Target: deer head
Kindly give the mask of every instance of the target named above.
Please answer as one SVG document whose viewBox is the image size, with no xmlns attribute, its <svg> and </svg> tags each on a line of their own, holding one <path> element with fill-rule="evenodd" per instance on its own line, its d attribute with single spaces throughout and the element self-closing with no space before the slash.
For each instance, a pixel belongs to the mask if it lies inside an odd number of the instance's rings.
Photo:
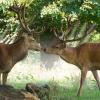
<svg viewBox="0 0 100 100">
<path fill-rule="evenodd" d="M 29 49 L 38 50 L 40 50 L 40 45 L 33 37 L 33 36 L 40 35 L 42 32 L 43 34 L 44 28 L 43 26 L 42 29 L 39 31 L 35 30 L 34 28 L 32 29 L 28 26 L 25 16 L 25 4 L 18 5 L 18 4 L 15 0 L 13 4 L 13 5 L 9 7 L 9 10 L 15 12 L 17 14 L 19 22 L 20 22 L 20 25 L 25 32 L 24 31 L 24 35 L 20 36 L 23 37 L 27 40 L 24 41 L 26 41 L 28 46 L 29 46 Z"/>
<path fill-rule="evenodd" d="M 58 30 L 56 27 L 56 26 L 51 29 L 52 33 L 54 33 L 55 37 L 58 38 L 57 41 L 52 45 L 54 46 L 48 47 L 43 50 L 46 51 L 47 51 L 48 48 L 51 49 L 55 49 L 53 50 L 58 49 L 62 49 L 67 46 L 64 46 L 67 44 L 65 43 L 74 42 L 76 41 L 78 45 L 82 44 L 83 41 L 84 43 L 84 39 L 86 39 L 90 34 L 90 33 L 94 31 L 96 27 L 96 24 L 88 23 L 84 23 L 80 24 L 82 23 L 78 20 L 77 20 L 73 22 L 71 22 L 71 18 L 73 17 L 68 16 L 67 21 L 67 27 L 65 31 L 63 28 L 63 24 L 61 28 L 61 29 Z M 80 30 L 79 28 L 80 26 Z"/>
<path fill-rule="evenodd" d="M 19 38 L 24 38 L 24 42 L 29 50 L 41 51 L 40 50 L 40 44 L 34 39 L 32 35 L 26 34 L 25 33 Z"/>
</svg>

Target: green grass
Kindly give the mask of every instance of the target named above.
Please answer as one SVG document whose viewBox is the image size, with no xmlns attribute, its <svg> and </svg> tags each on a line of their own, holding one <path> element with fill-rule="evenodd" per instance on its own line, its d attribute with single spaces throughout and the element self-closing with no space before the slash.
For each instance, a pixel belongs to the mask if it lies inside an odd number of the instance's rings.
<svg viewBox="0 0 100 100">
<path fill-rule="evenodd" d="M 64 66 L 63 68 L 61 67 L 53 68 L 48 70 L 43 67 L 41 67 L 38 65 L 38 61 L 37 61 L 33 64 L 30 63 L 31 61 L 30 58 L 27 58 L 26 62 L 23 61 L 24 64 L 20 63 L 18 64 L 20 65 L 16 65 L 10 74 L 8 78 L 8 84 L 13 86 L 18 89 L 25 89 L 26 82 L 27 83 L 32 83 L 30 82 L 37 84 L 49 84 L 50 88 L 50 95 L 51 99 L 49 100 L 100 100 L 100 92 L 97 87 L 96 81 L 94 81 L 93 75 L 90 73 L 87 78 L 83 88 L 82 91 L 82 95 L 79 97 L 76 96 L 77 92 L 79 87 L 80 75 L 79 71 L 74 69 L 67 69 L 67 67 L 71 68 L 71 65 L 69 65 L 66 67 L 62 64 Z M 27 62 L 29 62 L 29 63 L 28 65 Z M 43 99 L 46 100 L 48 99 Z M 73 72 L 70 72 L 71 71 Z"/>
<path fill-rule="evenodd" d="M 89 80 L 89 79 L 85 82 L 82 92 L 81 96 L 79 97 L 76 96 L 79 86 L 79 80 L 73 79 L 73 78 L 71 79 L 63 80 L 59 81 L 58 79 L 58 81 L 53 79 L 53 80 L 46 81 L 42 80 L 38 81 L 40 80 L 33 80 L 33 83 L 38 84 L 48 84 L 50 87 L 50 94 L 51 100 L 100 100 L 100 92 L 97 87 L 96 82 L 93 80 Z M 20 83 L 12 82 L 8 84 L 15 86 L 13 87 L 17 88 L 21 89 L 20 88 L 22 89 L 25 88 L 25 84 L 29 82 L 26 82 L 23 80 L 22 79 Z M 46 100 L 45 98 L 44 100 Z"/>
</svg>

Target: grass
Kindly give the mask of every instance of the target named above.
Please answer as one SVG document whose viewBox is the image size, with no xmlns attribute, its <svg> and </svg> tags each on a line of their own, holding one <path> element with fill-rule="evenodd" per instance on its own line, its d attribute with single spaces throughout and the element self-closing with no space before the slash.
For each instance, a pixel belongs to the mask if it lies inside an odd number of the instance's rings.
<svg viewBox="0 0 100 100">
<path fill-rule="evenodd" d="M 28 57 L 25 62 L 21 62 L 14 67 L 10 73 L 8 79 L 8 84 L 14 86 L 16 88 L 20 89 L 24 89 L 26 84 L 31 82 L 37 84 L 49 84 L 51 91 L 50 89 L 50 94 L 51 100 L 99 100 L 100 98 L 100 91 L 98 90 L 96 82 L 93 77 L 91 73 L 89 73 L 85 83 L 82 91 L 82 95 L 79 97 L 76 96 L 79 86 L 80 76 L 80 72 L 75 66 L 69 65 L 64 63 L 64 64 L 60 61 L 61 64 L 60 65 L 57 61 L 57 63 L 55 63 L 57 67 L 54 67 L 50 69 L 45 69 L 47 68 L 41 67 L 39 65 L 39 60 L 34 59 L 32 59 Z M 43 100 L 47 100 L 46 98 Z M 60 67 L 61 65 L 63 66 L 61 67 Z M 39 59 L 39 55 L 38 58 Z M 33 56 L 32 58 L 34 58 Z M 58 66 L 59 65 L 59 68 Z"/>
<path fill-rule="evenodd" d="M 86 81 L 82 91 L 82 95 L 79 97 L 76 96 L 79 86 L 79 80 L 74 80 L 74 78 L 70 79 L 72 80 L 66 79 L 68 80 L 60 80 L 62 81 L 52 79 L 52 80 L 47 81 L 45 80 L 39 80 L 41 81 L 37 80 L 33 80 L 33 83 L 38 84 L 48 84 L 50 87 L 50 96 L 51 100 L 99 100 L 100 98 L 100 92 L 97 87 L 96 82 L 93 80 L 89 80 L 89 79 Z M 21 80 L 21 81 L 20 83 L 12 82 L 8 84 L 15 86 L 13 87 L 17 88 L 21 89 L 20 88 L 22 89 L 26 87 L 25 86 L 27 82 L 24 81 L 26 80 Z M 46 100 L 48 99 L 43 99 Z"/>
</svg>

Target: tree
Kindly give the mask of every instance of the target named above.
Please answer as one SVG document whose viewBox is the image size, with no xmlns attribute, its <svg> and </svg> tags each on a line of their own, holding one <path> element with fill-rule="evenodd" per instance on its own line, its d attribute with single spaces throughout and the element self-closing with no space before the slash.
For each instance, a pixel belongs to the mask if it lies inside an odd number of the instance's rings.
<svg viewBox="0 0 100 100">
<path fill-rule="evenodd" d="M 67 42 L 70 41 L 70 42 L 75 41 L 81 41 L 85 39 L 89 35 L 95 31 L 96 33 L 98 32 L 99 34 L 100 30 L 100 4 L 99 0 L 33 0 L 27 1 L 29 0 L 24 0 L 23 2 L 21 1 L 21 3 L 26 3 L 26 14 L 25 12 L 27 22 L 28 22 L 29 27 L 34 28 L 37 30 L 41 30 L 44 26 L 45 27 L 44 36 L 47 35 L 51 35 L 51 34 L 55 35 L 61 39 L 62 39 Z M 10 17 L 5 17 L 8 18 L 7 21 L 11 18 L 14 18 L 15 16 L 16 21 L 13 22 L 16 22 L 17 20 L 17 23 L 10 24 L 10 25 L 14 25 L 13 28 L 13 29 L 17 29 L 16 28 L 14 28 L 18 26 L 18 22 L 15 14 L 8 11 L 8 10 L 4 10 L 8 13 L 5 14 Z M 37 35 L 36 37 L 41 37 Z M 16 1 L 20 1 L 21 0 L 18 0 Z M 3 14 L 5 13 L 3 12 L 2 12 Z M 0 8 L 2 8 L 1 6 Z M 4 23 L 3 25 L 5 25 Z M 3 6 L 4 8 L 4 5 Z"/>
</svg>

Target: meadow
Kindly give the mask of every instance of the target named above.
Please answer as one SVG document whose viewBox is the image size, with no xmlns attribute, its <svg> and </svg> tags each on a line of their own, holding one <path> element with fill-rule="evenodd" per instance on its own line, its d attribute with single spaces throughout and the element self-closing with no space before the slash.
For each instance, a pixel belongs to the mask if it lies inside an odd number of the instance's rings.
<svg viewBox="0 0 100 100">
<path fill-rule="evenodd" d="M 100 92 L 97 86 L 96 82 L 93 77 L 91 73 L 92 72 L 88 72 L 87 78 L 83 87 L 82 93 L 80 97 L 77 97 L 76 95 L 79 87 L 80 75 L 80 70 L 76 67 L 70 64 L 63 62 L 65 61 L 60 61 L 61 65 L 58 63 L 59 66 L 58 67 L 56 63 L 56 67 L 53 67 L 49 69 L 42 66 L 41 68 L 40 64 L 41 66 L 40 58 L 40 54 L 36 52 L 37 53 L 30 52 L 34 54 L 27 57 L 27 58 L 17 64 L 16 65 L 12 70 L 9 75 L 8 80 L 8 84 L 13 86 L 18 89 L 24 89 L 27 82 L 28 83 L 32 83 L 40 85 L 43 84 L 48 84 L 50 87 L 50 94 L 51 100 L 99 100 L 100 98 Z M 47 100 L 45 97 L 44 100 Z M 34 56 L 36 57 L 33 57 Z"/>
</svg>

